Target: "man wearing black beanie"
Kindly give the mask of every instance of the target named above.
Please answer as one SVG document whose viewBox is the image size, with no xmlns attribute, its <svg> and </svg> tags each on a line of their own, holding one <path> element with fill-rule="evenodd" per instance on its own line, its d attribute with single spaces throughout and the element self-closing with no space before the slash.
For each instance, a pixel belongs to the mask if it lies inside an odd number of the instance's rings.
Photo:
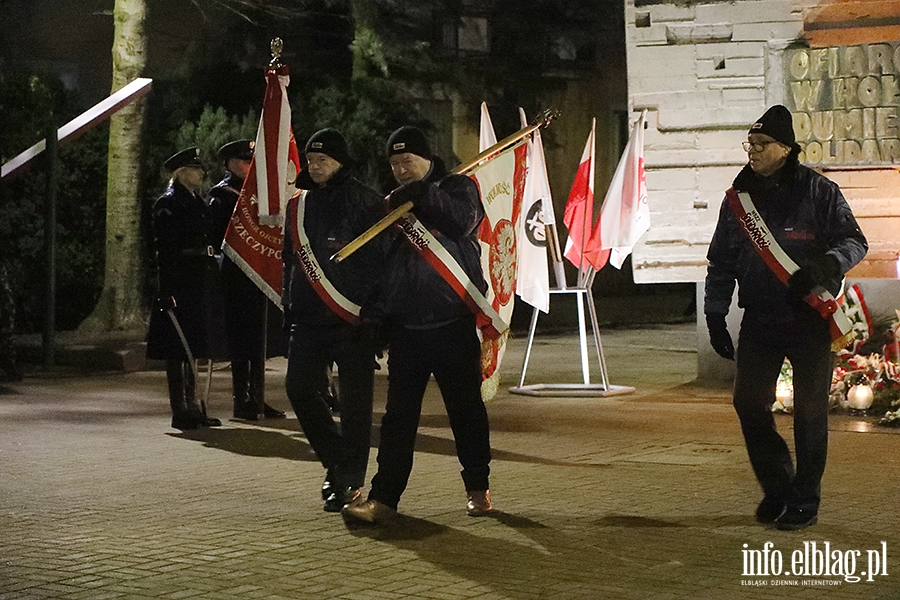
<svg viewBox="0 0 900 600">
<path fill-rule="evenodd" d="M 383 216 L 382 196 L 353 177 L 349 167 L 351 160 L 345 138 L 331 128 L 317 131 L 305 146 L 306 168 L 298 175 L 296 186 L 302 190 L 293 196 L 287 206 L 283 253 L 284 270 L 283 301 L 286 328 L 289 333 L 288 365 L 285 384 L 288 397 L 310 445 L 327 471 L 321 491 L 325 512 L 339 512 L 344 505 L 357 497 L 364 482 L 369 455 L 373 397 L 375 349 L 373 331 L 361 321 L 359 309 L 380 279 L 386 241 L 383 237 L 372 241 L 345 261 L 330 261 L 332 255 L 368 229 Z M 337 362 L 341 398 L 340 427 L 334 422 L 330 406 L 320 392 L 327 367 Z"/>
<path fill-rule="evenodd" d="M 451 286 L 408 238 L 393 245 L 380 301 L 367 309 L 387 322 L 390 348 L 388 399 L 381 425 L 377 475 L 373 477 L 369 495 L 345 506 L 342 512 L 349 519 L 370 523 L 388 520 L 395 512 L 412 470 L 416 435 L 424 392 L 432 374 L 440 389 L 455 441 L 467 498 L 466 513 L 477 518 L 492 511 L 489 484 L 491 454 L 488 417 L 481 395 L 481 351 L 474 314 Z M 411 202 L 413 214 L 465 273 L 469 282 L 483 294 L 488 286 L 482 274 L 477 229 L 485 215 L 476 183 L 464 175 L 448 174 L 442 162 L 433 154 L 422 130 L 407 126 L 396 130 L 388 140 L 387 151 L 394 180 L 400 185 L 388 198 L 391 209 Z"/>
<path fill-rule="evenodd" d="M 743 146 L 750 160 L 735 179 L 720 209 L 717 225 L 709 247 L 704 308 L 712 347 L 722 358 L 737 360 L 733 396 L 751 464 L 765 495 L 755 511 L 757 521 L 787 530 L 798 530 L 816 523 L 820 501 L 820 483 L 826 463 L 829 396 L 833 365 L 832 342 L 831 321 L 811 306 L 822 297 L 838 296 L 843 275 L 863 259 L 869 246 L 837 184 L 797 162 L 800 148 L 796 143 L 791 114 L 785 106 L 775 105 L 751 126 Z M 793 367 L 795 466 L 785 440 L 777 433 L 771 408 L 775 398 L 776 385 L 785 357 Z M 736 282 L 738 287 L 738 305 L 744 310 L 736 353 L 725 321 Z M 770 237 L 750 217 L 759 215 Z"/>
</svg>

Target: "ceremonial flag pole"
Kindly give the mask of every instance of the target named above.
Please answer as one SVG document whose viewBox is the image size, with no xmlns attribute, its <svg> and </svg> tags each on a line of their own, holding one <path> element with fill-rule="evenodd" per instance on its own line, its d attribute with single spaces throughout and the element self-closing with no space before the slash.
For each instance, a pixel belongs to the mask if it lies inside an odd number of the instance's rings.
<svg viewBox="0 0 900 600">
<path fill-rule="evenodd" d="M 611 385 L 609 381 L 599 330 L 596 309 L 592 295 L 591 287 L 596 270 L 604 265 L 610 253 L 599 247 L 599 240 L 595 240 L 589 235 L 593 210 L 596 118 L 594 119 L 575 177 L 565 211 L 564 222 L 569 230 L 565 253 L 565 257 L 579 269 L 576 287 L 566 287 L 564 275 L 558 279 L 562 282 L 560 289 L 553 289 L 551 293 L 576 295 L 578 319 L 579 346 L 582 371 L 582 383 L 524 384 L 535 333 L 539 311 L 534 309 L 518 386 L 510 388 L 510 393 L 535 396 L 571 396 L 578 397 L 619 395 L 635 392 L 634 387 Z M 601 376 L 601 384 L 591 383 L 587 342 L 585 303 L 588 310 Z"/>
<path fill-rule="evenodd" d="M 620 269 L 642 235 L 648 231 L 650 224 L 649 208 L 643 158 L 643 134 L 647 111 L 645 109 L 634 125 L 631 134 L 618 165 L 601 208 L 599 217 L 593 228 L 586 253 L 589 263 L 598 271 L 608 261 L 615 269 Z"/>
<path fill-rule="evenodd" d="M 281 290 L 283 271 L 281 256 L 283 241 L 282 221 L 284 204 L 300 166 L 299 156 L 291 128 L 291 116 L 287 93 L 290 78 L 287 66 L 281 63 L 282 41 L 276 37 L 271 44 L 273 58 L 266 71 L 266 89 L 254 153 L 249 172 L 236 204 L 223 241 L 223 251 L 276 305 L 281 306 Z"/>
<path fill-rule="evenodd" d="M 599 270 L 605 263 L 605 257 L 591 252 L 593 246 L 589 234 L 593 218 L 595 163 L 595 140 L 596 118 L 593 118 L 590 132 L 572 186 L 564 214 L 564 222 L 569 231 L 564 255 L 578 270 L 577 287 L 585 287 L 590 265 Z M 602 263 L 591 263 L 588 255 L 602 259 Z"/>
<path fill-rule="evenodd" d="M 478 239 L 481 246 L 481 261 L 482 271 L 489 285 L 485 298 L 504 323 L 510 323 L 514 307 L 514 294 L 517 288 L 519 271 L 518 252 L 521 243 L 516 234 L 521 218 L 522 202 L 525 188 L 527 155 L 526 137 L 516 144 L 502 151 L 489 160 L 474 167 L 467 175 L 478 185 L 485 215 L 478 229 Z M 499 389 L 500 377 L 499 368 L 506 351 L 508 334 L 493 339 L 482 335 L 482 399 L 489 401 Z M 486 103 L 481 104 L 479 147 L 481 153 L 497 144 L 496 137 Z"/>
<path fill-rule="evenodd" d="M 558 113 L 546 109 L 532 124 L 519 130 L 488 148 L 467 162 L 460 165 L 453 170 L 451 174 L 468 174 L 480 165 L 493 159 L 504 151 L 512 148 L 535 131 L 548 125 L 558 117 Z M 332 256 L 331 260 L 341 262 L 400 218 L 413 207 L 412 202 L 408 202 L 395 209 L 355 239 L 350 242 Z"/>
<path fill-rule="evenodd" d="M 523 301 L 545 313 L 549 312 L 550 287 L 547 260 L 547 247 L 552 238 L 547 231 L 556 227 L 540 132 L 536 130 L 528 144 L 527 172 L 522 207 L 517 229 L 518 269 L 516 292 Z M 523 127 L 527 124 L 524 110 L 520 108 L 520 117 Z"/>
</svg>

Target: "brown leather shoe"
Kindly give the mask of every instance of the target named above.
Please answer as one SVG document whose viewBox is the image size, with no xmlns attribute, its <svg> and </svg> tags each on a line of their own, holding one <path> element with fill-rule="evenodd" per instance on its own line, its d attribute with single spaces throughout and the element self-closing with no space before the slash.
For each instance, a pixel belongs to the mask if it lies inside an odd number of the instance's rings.
<svg viewBox="0 0 900 600">
<path fill-rule="evenodd" d="M 343 506 L 341 512 L 344 517 L 348 519 L 371 524 L 383 522 L 392 518 L 397 514 L 395 510 L 384 504 L 374 499 L 363 500 L 361 496 L 352 502 Z"/>
<path fill-rule="evenodd" d="M 466 506 L 466 511 L 468 515 L 474 517 L 483 516 L 493 511 L 492 504 L 490 498 L 490 490 L 477 490 L 468 492 L 467 493 L 468 500 Z"/>
</svg>

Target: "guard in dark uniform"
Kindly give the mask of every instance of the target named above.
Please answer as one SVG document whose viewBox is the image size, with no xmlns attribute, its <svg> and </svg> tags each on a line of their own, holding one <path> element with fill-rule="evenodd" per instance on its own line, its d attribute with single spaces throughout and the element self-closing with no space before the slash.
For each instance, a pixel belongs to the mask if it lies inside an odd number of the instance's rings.
<svg viewBox="0 0 900 600">
<path fill-rule="evenodd" d="M 152 225 L 158 270 L 158 291 L 152 309 L 147 339 L 147 358 L 165 360 L 172 416 L 172 428 L 185 430 L 221 424 L 219 420 L 207 417 L 196 399 L 194 372 L 171 315 L 175 316 L 194 358 L 209 358 L 210 346 L 207 341 L 205 298 L 207 273 L 216 266 L 209 241 L 207 204 L 197 193 L 205 177 L 198 149 L 193 147 L 181 151 L 166 160 L 163 166 L 173 174 L 166 192 L 154 203 L 152 210 Z"/>
<path fill-rule="evenodd" d="M 285 418 L 285 413 L 264 403 L 265 366 L 269 316 L 277 317 L 275 342 L 280 335 L 280 311 L 229 257 L 223 254 L 221 260 L 221 287 L 224 300 L 224 314 L 232 376 L 233 396 L 233 416 L 238 419 L 257 420 L 261 414 L 267 418 Z M 255 141 L 247 139 L 227 143 L 218 150 L 218 157 L 226 169 L 225 177 L 209 191 L 208 200 L 213 226 L 213 245 L 217 254 L 221 252 L 222 243 L 242 187 L 249 172 Z"/>
</svg>

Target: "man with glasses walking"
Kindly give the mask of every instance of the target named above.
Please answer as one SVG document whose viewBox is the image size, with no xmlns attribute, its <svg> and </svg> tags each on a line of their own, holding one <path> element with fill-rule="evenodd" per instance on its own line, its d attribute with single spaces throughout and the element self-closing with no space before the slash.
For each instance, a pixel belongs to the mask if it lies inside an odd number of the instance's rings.
<svg viewBox="0 0 900 600">
<path fill-rule="evenodd" d="M 833 298 L 838 295 L 843 275 L 863 259 L 869 246 L 837 184 L 799 163 L 800 146 L 796 143 L 790 111 L 776 104 L 751 126 L 744 147 L 750 159 L 726 194 L 707 256 L 709 262 L 706 280 L 705 313 L 712 347 L 724 358 L 735 360 L 735 350 L 725 319 L 737 281 L 739 306 L 744 309 L 737 346 L 733 403 L 739 418 L 750 461 L 765 496 L 756 509 L 756 520 L 787 530 L 801 529 L 816 523 L 820 499 L 820 483 L 826 463 L 828 400 L 833 364 L 833 350 L 844 343 L 840 310 Z M 771 409 L 777 380 L 785 357 L 793 364 L 795 466 L 785 440 L 777 433 Z"/>
</svg>

